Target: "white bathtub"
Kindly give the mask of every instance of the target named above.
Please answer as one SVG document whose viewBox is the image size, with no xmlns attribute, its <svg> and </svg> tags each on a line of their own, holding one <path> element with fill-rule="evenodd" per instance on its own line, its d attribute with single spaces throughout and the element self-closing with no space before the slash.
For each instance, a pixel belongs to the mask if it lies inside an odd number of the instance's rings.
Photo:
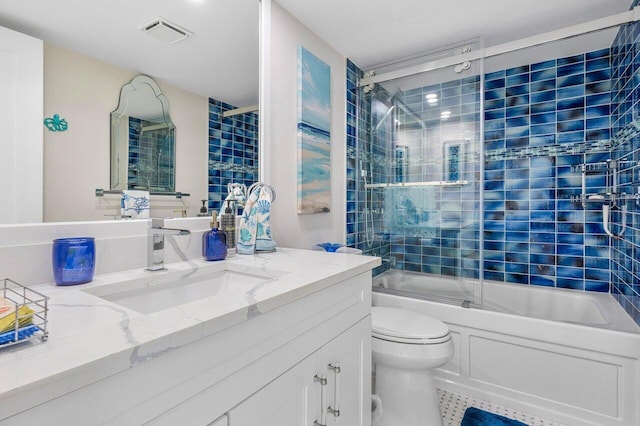
<svg viewBox="0 0 640 426">
<path fill-rule="evenodd" d="M 483 289 L 483 310 L 424 300 L 426 287 L 443 290 L 450 299 L 464 295 L 471 301 L 478 291 L 476 282 L 451 282 L 446 278 L 396 271 L 391 271 L 374 279 L 373 305 L 400 307 L 424 313 L 448 323 L 457 349 L 453 360 L 436 372 L 436 383 L 441 388 L 497 403 L 567 425 L 576 426 L 640 426 L 640 329 L 609 294 L 534 287 L 523 285 L 486 282 Z"/>
</svg>

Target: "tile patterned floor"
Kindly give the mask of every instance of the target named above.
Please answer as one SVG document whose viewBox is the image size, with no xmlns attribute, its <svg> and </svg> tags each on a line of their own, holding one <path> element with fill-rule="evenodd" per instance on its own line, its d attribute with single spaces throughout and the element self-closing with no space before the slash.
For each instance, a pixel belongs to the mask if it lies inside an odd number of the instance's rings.
<svg viewBox="0 0 640 426">
<path fill-rule="evenodd" d="M 538 417 L 520 412 L 501 406 L 497 404 L 480 400 L 470 397 L 439 389 L 437 390 L 443 421 L 445 426 L 459 426 L 461 422 L 467 407 L 472 406 L 482 409 L 486 411 L 520 421 L 530 426 L 563 426 L 562 424 L 542 419 Z"/>
</svg>

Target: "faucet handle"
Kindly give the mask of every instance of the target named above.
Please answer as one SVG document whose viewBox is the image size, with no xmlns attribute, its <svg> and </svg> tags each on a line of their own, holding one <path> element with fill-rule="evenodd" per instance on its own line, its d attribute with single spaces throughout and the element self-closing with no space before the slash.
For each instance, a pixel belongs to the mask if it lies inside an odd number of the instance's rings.
<svg viewBox="0 0 640 426">
<path fill-rule="evenodd" d="M 173 210 L 174 213 L 180 213 L 182 218 L 186 218 L 187 216 L 187 209 L 181 209 L 177 210 Z"/>
</svg>

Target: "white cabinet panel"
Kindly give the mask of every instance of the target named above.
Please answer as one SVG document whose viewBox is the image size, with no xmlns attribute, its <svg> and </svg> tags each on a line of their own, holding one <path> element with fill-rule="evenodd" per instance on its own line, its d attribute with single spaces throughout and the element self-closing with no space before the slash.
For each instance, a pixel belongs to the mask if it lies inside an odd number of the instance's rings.
<svg viewBox="0 0 640 426">
<path fill-rule="evenodd" d="M 316 352 L 266 386 L 228 413 L 230 426 L 294 426 L 313 425 L 314 420 L 320 420 L 320 396 L 321 384 L 314 380 L 316 369 L 320 359 L 320 353 Z"/>
<path fill-rule="evenodd" d="M 544 397 L 551 397 L 555 401 L 586 409 L 612 417 L 620 416 L 620 410 L 618 406 L 618 395 L 622 366 L 574 356 L 548 350 L 544 350 L 478 336 L 470 336 L 470 378 L 475 381 L 494 384 L 528 394 Z M 523 359 L 528 360 L 526 365 L 521 364 Z"/>
<path fill-rule="evenodd" d="M 370 425 L 371 365 L 371 320 L 368 316 L 330 342 L 322 349 L 323 361 L 327 379 L 327 426 L 337 424 L 355 426 Z"/>
<path fill-rule="evenodd" d="M 329 426 L 333 425 L 370 426 L 371 364 L 370 338 L 371 332 L 371 320 L 369 315 L 329 342 L 311 356 L 301 362 L 229 412 L 230 426 Z"/>
<path fill-rule="evenodd" d="M 4 124 L 0 141 L 0 201 L 0 223 L 21 223 L 42 222 L 43 213 L 43 44 L 41 40 L 4 28 L 0 27 L 0 114 Z"/>
</svg>

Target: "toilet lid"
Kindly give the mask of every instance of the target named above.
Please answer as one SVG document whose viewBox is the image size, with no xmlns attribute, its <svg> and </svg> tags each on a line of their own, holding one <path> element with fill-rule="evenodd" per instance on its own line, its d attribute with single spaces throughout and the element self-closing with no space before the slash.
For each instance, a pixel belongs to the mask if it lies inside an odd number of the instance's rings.
<svg viewBox="0 0 640 426">
<path fill-rule="evenodd" d="M 373 336 L 396 341 L 410 343 L 437 343 L 448 339 L 449 335 L 449 329 L 444 323 L 434 318 L 416 312 L 403 309 L 384 307 L 372 307 L 372 326 Z"/>
</svg>

